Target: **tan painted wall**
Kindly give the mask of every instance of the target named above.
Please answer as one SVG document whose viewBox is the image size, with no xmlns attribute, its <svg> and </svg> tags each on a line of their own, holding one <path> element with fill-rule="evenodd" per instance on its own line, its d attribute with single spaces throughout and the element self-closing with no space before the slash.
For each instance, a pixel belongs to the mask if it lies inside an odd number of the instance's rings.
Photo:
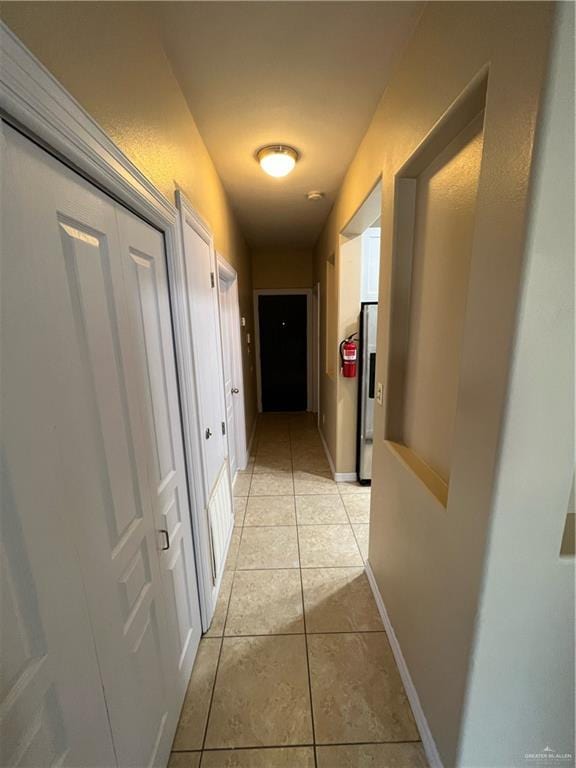
<svg viewBox="0 0 576 768">
<path fill-rule="evenodd" d="M 27 46 L 78 101 L 118 146 L 172 203 L 176 187 L 180 187 L 213 230 L 217 250 L 238 272 L 241 311 L 247 320 L 246 332 L 253 332 L 251 260 L 246 245 L 232 213 L 223 187 L 166 57 L 151 15 L 145 4 L 117 3 L 92 3 L 13 2 L 2 4 L 1 17 Z M 246 418 L 249 437 L 256 411 L 254 366 L 247 345 L 243 343 Z"/>
<path fill-rule="evenodd" d="M 436 3 L 429 3 L 379 104 L 370 126 L 351 165 L 316 250 L 316 276 L 324 281 L 324 262 L 334 251 L 339 264 L 338 236 L 382 175 L 382 248 L 377 379 L 386 385 L 394 208 L 394 178 L 447 110 L 484 68 L 489 67 L 482 162 L 476 207 L 471 272 L 471 291 L 467 298 L 457 419 L 448 500 L 445 507 L 385 443 L 385 410 L 376 406 L 369 560 L 441 756 L 446 766 L 457 766 L 462 717 L 494 489 L 517 303 L 520 288 L 532 154 L 554 6 L 550 3 Z M 342 379 L 323 374 L 321 382 L 321 411 L 325 413 L 325 436 L 340 473 L 354 469 L 354 442 L 347 433 Z"/>
<path fill-rule="evenodd" d="M 460 763 L 471 768 L 504 767 L 529 763 L 523 755 L 541 753 L 545 746 L 572 757 L 563 760 L 551 753 L 551 763 L 575 763 L 575 556 L 560 556 L 560 544 L 568 510 L 573 508 L 574 423 L 575 345 L 575 147 L 574 4 L 561 3 L 556 21 L 555 41 L 541 129 L 539 133 L 522 290 L 514 348 L 513 365 L 501 450 L 500 477 L 497 487 L 480 608 L 483 619 L 476 637 L 460 751 Z"/>
<path fill-rule="evenodd" d="M 313 252 L 309 249 L 277 249 L 272 248 L 263 250 L 256 250 L 252 252 L 252 272 L 254 289 L 312 288 L 313 282 Z"/>
</svg>

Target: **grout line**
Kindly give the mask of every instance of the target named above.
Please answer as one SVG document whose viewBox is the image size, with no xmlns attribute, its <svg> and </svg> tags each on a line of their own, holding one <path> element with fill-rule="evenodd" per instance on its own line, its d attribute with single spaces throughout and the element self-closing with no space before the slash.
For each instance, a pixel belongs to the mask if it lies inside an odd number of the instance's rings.
<svg viewBox="0 0 576 768">
<path fill-rule="evenodd" d="M 240 526 L 240 539 L 236 556 L 236 561 L 233 569 L 229 569 L 232 571 L 232 580 L 228 597 L 221 636 L 220 637 L 220 647 L 214 677 L 206 719 L 202 743 L 202 752 L 204 751 L 210 719 L 212 707 L 217 680 L 224 643 L 226 626 L 231 598 L 237 569 L 237 561 L 239 554 L 244 525 Z M 200 762 L 202 762 L 202 756 Z"/>
<path fill-rule="evenodd" d="M 316 746 L 316 738 L 314 714 L 312 692 L 310 666 L 310 662 L 307 633 L 306 614 L 302 573 L 302 566 L 301 562 L 298 526 L 296 526 L 297 545 L 298 547 L 299 574 L 301 590 L 302 611 L 304 631 L 304 636 L 306 659 L 306 663 L 308 683 L 312 732 L 314 767 L 318 768 L 317 758 L 315 744 Z M 290 439 L 290 449 L 292 455 L 292 442 Z"/>
<path fill-rule="evenodd" d="M 346 635 L 369 634 L 386 634 L 385 628 L 373 630 L 362 629 L 354 630 L 330 630 L 294 632 L 256 633 L 252 632 L 244 634 L 225 635 L 206 638 L 209 639 L 220 639 L 224 638 L 231 639 L 240 639 L 252 637 L 296 637 L 306 635 Z"/>
<path fill-rule="evenodd" d="M 172 750 L 173 753 L 192 754 L 198 754 L 202 752 L 215 752 L 253 750 L 258 751 L 262 750 L 283 749 L 294 749 L 322 747 L 353 746 L 396 744 L 421 744 L 421 739 L 414 740 L 398 740 L 376 741 L 348 742 L 333 742 L 317 744 L 309 743 L 302 743 L 270 745 L 239 746 L 233 747 L 214 747 L 207 750 Z"/>
<path fill-rule="evenodd" d="M 347 518 L 354 537 L 355 542 L 362 561 L 364 565 L 366 561 L 362 553 L 362 551 L 352 523 L 346 505 L 343 500 L 342 501 Z"/>
</svg>

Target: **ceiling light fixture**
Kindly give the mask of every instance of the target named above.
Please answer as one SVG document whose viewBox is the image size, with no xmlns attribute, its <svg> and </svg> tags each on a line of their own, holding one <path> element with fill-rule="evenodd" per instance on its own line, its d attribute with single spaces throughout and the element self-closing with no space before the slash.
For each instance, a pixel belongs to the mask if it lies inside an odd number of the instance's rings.
<svg viewBox="0 0 576 768">
<path fill-rule="evenodd" d="M 316 190 L 315 190 L 308 192 L 306 196 L 308 200 L 313 201 L 318 201 L 324 198 L 324 193 L 320 191 Z"/>
<path fill-rule="evenodd" d="M 283 177 L 289 174 L 294 168 L 299 156 L 298 152 L 292 147 L 284 145 L 270 145 L 259 149 L 256 156 L 261 168 L 268 174 L 274 177 Z"/>
</svg>

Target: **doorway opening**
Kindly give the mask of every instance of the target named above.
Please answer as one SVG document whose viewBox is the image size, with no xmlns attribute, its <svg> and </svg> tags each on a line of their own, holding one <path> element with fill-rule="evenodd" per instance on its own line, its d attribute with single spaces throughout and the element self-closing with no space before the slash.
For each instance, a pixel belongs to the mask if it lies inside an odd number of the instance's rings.
<svg viewBox="0 0 576 768">
<path fill-rule="evenodd" d="M 348 410 L 344 417 L 350 437 L 351 455 L 355 448 L 355 453 L 349 459 L 361 484 L 371 483 L 372 454 L 374 431 L 374 405 L 378 396 L 376 378 L 377 323 L 379 282 L 380 247 L 381 185 L 379 181 L 340 235 L 340 339 L 356 334 L 358 346 L 357 379 L 341 379 L 342 386 L 349 390 L 345 399 Z"/>
<path fill-rule="evenodd" d="M 255 290 L 255 322 L 256 340 L 258 404 L 260 412 L 292 412 L 313 410 L 313 382 L 314 376 L 312 291 L 308 289 Z"/>
</svg>

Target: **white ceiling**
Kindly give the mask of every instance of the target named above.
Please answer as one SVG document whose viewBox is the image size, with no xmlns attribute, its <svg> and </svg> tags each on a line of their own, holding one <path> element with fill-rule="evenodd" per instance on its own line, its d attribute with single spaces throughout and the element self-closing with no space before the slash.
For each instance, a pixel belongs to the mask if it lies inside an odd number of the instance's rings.
<svg viewBox="0 0 576 768">
<path fill-rule="evenodd" d="M 402 2 L 165 2 L 155 6 L 161 24 L 166 52 L 232 203 L 249 244 L 255 248 L 314 245 L 347 168 L 373 114 L 400 53 L 417 22 L 424 3 Z M 295 146 L 302 156 L 291 176 L 275 180 L 262 172 L 253 156 L 257 148 L 268 143 L 286 143 Z M 306 201 L 306 192 L 318 189 L 326 194 L 321 202 Z"/>
</svg>

